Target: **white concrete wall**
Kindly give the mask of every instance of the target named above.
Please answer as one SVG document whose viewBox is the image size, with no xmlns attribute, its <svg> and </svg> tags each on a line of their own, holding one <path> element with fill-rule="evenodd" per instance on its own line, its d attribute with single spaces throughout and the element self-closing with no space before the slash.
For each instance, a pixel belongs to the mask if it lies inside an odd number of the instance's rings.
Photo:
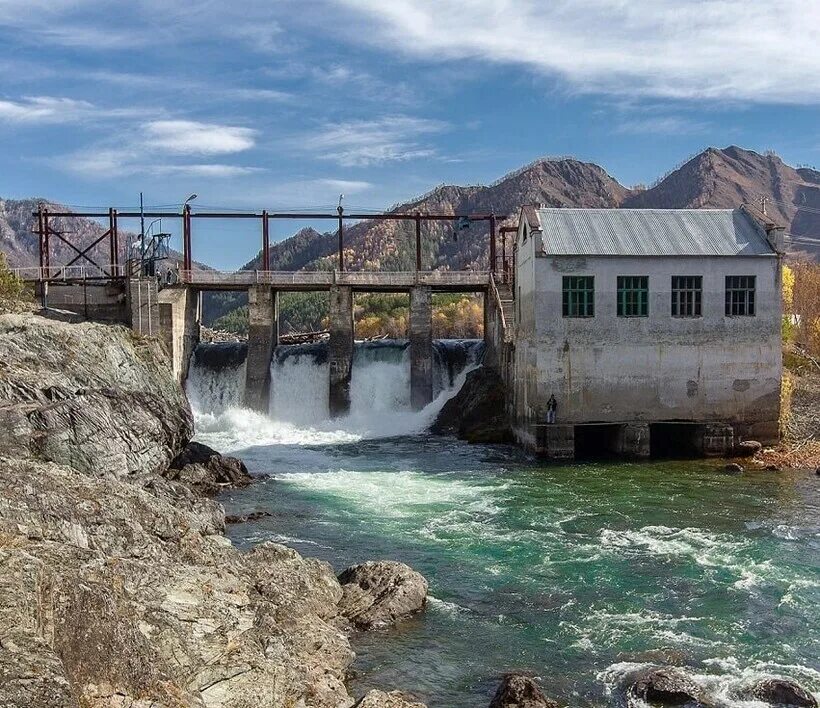
<svg viewBox="0 0 820 708">
<path fill-rule="evenodd" d="M 781 371 L 781 304 L 779 266 L 777 257 L 528 257 L 522 252 L 520 336 L 516 344 L 516 408 L 518 423 L 532 422 L 534 414 L 543 410 L 551 392 L 559 401 L 558 422 L 725 421 L 739 426 L 739 433 L 770 441 L 777 437 Z M 562 317 L 562 277 L 566 275 L 591 275 L 595 277 L 595 317 L 587 319 Z M 644 275 L 649 277 L 649 317 L 627 318 L 615 315 L 618 275 Z M 703 310 L 701 318 L 671 318 L 671 275 L 701 275 L 703 279 Z M 756 275 L 756 315 L 752 317 L 725 317 L 724 287 L 726 275 Z M 535 277 L 528 277 L 532 259 Z"/>
</svg>

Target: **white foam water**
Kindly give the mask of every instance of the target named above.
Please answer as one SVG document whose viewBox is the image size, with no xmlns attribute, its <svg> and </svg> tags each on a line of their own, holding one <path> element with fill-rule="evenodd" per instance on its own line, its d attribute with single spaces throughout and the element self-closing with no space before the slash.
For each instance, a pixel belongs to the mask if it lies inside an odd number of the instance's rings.
<svg viewBox="0 0 820 708">
<path fill-rule="evenodd" d="M 468 372 L 478 367 L 483 348 L 479 341 L 444 340 L 434 343 L 434 400 L 421 411 L 411 410 L 409 348 L 404 341 L 357 343 L 354 354 L 350 393 L 351 406 L 348 416 L 331 419 L 328 402 L 328 366 L 326 346 L 318 345 L 279 347 L 271 362 L 271 390 L 268 416 L 243 409 L 245 364 L 235 345 L 200 345 L 192 360 L 187 385 L 187 392 L 196 416 L 197 432 L 227 451 L 258 445 L 312 445 L 335 444 L 366 439 L 419 434 L 428 428 L 446 401 L 460 389 Z"/>
</svg>

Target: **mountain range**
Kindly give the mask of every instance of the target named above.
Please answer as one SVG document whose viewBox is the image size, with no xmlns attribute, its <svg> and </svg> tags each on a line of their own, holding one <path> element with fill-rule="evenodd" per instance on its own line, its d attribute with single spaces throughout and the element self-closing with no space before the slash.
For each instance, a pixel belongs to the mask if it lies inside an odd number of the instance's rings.
<svg viewBox="0 0 820 708">
<path fill-rule="evenodd" d="M 791 238 L 791 251 L 809 257 L 820 258 L 820 173 L 812 168 L 792 168 L 773 153 L 763 154 L 733 146 L 722 149 L 709 148 L 689 159 L 649 188 L 626 188 L 599 166 L 569 158 L 537 160 L 487 186 L 442 185 L 422 196 L 387 210 L 397 212 L 496 213 L 500 224 L 514 224 L 521 204 L 540 204 L 557 207 L 671 208 L 734 208 L 745 202 L 760 206 L 765 201 L 766 212 L 773 221 L 783 224 Z M 345 257 L 347 269 L 412 270 L 415 263 L 415 230 L 411 222 L 363 221 L 345 228 Z M 483 223 L 473 223 L 468 230 L 455 235 L 452 222 L 424 222 L 422 244 L 422 264 L 425 269 L 487 268 L 487 226 Z M 35 220 L 31 215 L 41 199 L 0 200 L 0 247 L 13 267 L 38 266 L 37 236 L 33 231 Z M 337 235 L 333 232 L 321 233 L 309 227 L 271 246 L 271 267 L 276 270 L 325 269 L 336 266 Z M 54 226 L 83 247 L 103 232 L 99 224 L 84 218 L 58 219 Z M 71 250 L 56 241 L 51 262 L 63 262 Z M 261 253 L 243 267 L 252 269 L 261 267 Z M 52 209 L 63 209 L 56 204 L 44 202 Z M 121 232 L 122 249 L 127 237 Z"/>
</svg>

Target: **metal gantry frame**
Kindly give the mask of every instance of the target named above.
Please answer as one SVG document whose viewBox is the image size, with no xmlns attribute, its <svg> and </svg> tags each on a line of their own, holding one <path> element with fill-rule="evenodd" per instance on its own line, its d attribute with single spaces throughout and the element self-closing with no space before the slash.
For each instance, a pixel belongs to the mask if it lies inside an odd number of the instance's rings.
<svg viewBox="0 0 820 708">
<path fill-rule="evenodd" d="M 45 206 L 40 205 L 37 212 L 33 214 L 38 220 L 40 279 L 61 279 L 74 264 L 83 259 L 99 270 L 100 274 L 96 279 L 111 279 L 119 277 L 119 251 L 118 214 L 116 209 L 110 208 L 107 213 L 96 213 L 94 218 L 101 218 L 108 217 L 108 228 L 90 244 L 81 250 L 67 238 L 65 232 L 59 231 L 52 227 L 51 219 L 69 216 L 78 216 L 74 213 L 50 212 Z M 55 237 L 77 254 L 69 262 L 61 266 L 55 274 L 51 275 L 51 237 Z M 108 238 L 109 246 L 109 263 L 104 265 L 97 262 L 90 254 L 91 250 Z M 47 278 L 42 278 L 45 272 Z"/>
<path fill-rule="evenodd" d="M 40 239 L 40 271 L 50 279 L 50 237 L 55 236 L 77 253 L 76 257 L 60 269 L 59 274 L 82 258 L 98 268 L 105 278 L 115 278 L 120 271 L 119 264 L 118 218 L 157 218 L 182 220 L 183 271 L 192 271 L 192 227 L 194 219 L 255 219 L 261 221 L 262 247 L 262 270 L 270 271 L 270 220 L 317 220 L 334 219 L 338 221 L 338 268 L 342 273 L 345 269 L 344 248 L 344 228 L 346 220 L 365 221 L 409 221 L 415 223 L 415 239 L 416 271 L 422 271 L 422 223 L 426 221 L 455 221 L 467 219 L 471 222 L 487 222 L 489 226 L 489 256 L 491 273 L 498 274 L 497 243 L 497 217 L 494 213 L 480 214 L 449 214 L 416 212 L 375 214 L 369 213 L 346 213 L 341 204 L 334 213 L 257 212 L 203 212 L 193 213 L 190 204 L 185 204 L 181 212 L 155 211 L 119 211 L 111 207 L 107 212 L 51 212 L 42 205 L 32 214 L 38 218 L 37 232 Z M 109 228 L 98 238 L 82 251 L 65 238 L 65 234 L 55 231 L 50 224 L 50 218 L 83 218 L 102 219 L 108 216 Z M 107 237 L 109 241 L 110 261 L 107 267 L 97 263 L 88 253 Z M 513 227 L 502 227 L 502 275 L 506 270 L 506 235 Z"/>
</svg>

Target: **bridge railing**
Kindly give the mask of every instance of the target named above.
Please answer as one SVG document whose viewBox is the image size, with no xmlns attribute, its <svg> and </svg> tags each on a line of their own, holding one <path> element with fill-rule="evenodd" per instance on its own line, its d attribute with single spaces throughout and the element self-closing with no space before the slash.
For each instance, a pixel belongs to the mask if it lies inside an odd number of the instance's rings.
<svg viewBox="0 0 820 708">
<path fill-rule="evenodd" d="M 83 265 L 81 266 L 64 266 L 15 268 L 11 270 L 16 276 L 25 281 L 70 282 L 88 280 L 108 280 L 125 277 L 127 273 L 127 265 L 108 265 L 104 267 L 92 265 Z"/>
<path fill-rule="evenodd" d="M 366 286 L 371 285 L 383 287 L 387 286 L 408 287 L 415 285 L 474 285 L 484 287 L 489 284 L 490 276 L 489 271 L 352 271 L 270 271 L 254 270 L 242 271 L 182 270 L 178 274 L 180 282 L 196 285 L 244 286 L 258 284 L 267 284 L 279 286 L 330 286 L 335 285 Z"/>
</svg>

